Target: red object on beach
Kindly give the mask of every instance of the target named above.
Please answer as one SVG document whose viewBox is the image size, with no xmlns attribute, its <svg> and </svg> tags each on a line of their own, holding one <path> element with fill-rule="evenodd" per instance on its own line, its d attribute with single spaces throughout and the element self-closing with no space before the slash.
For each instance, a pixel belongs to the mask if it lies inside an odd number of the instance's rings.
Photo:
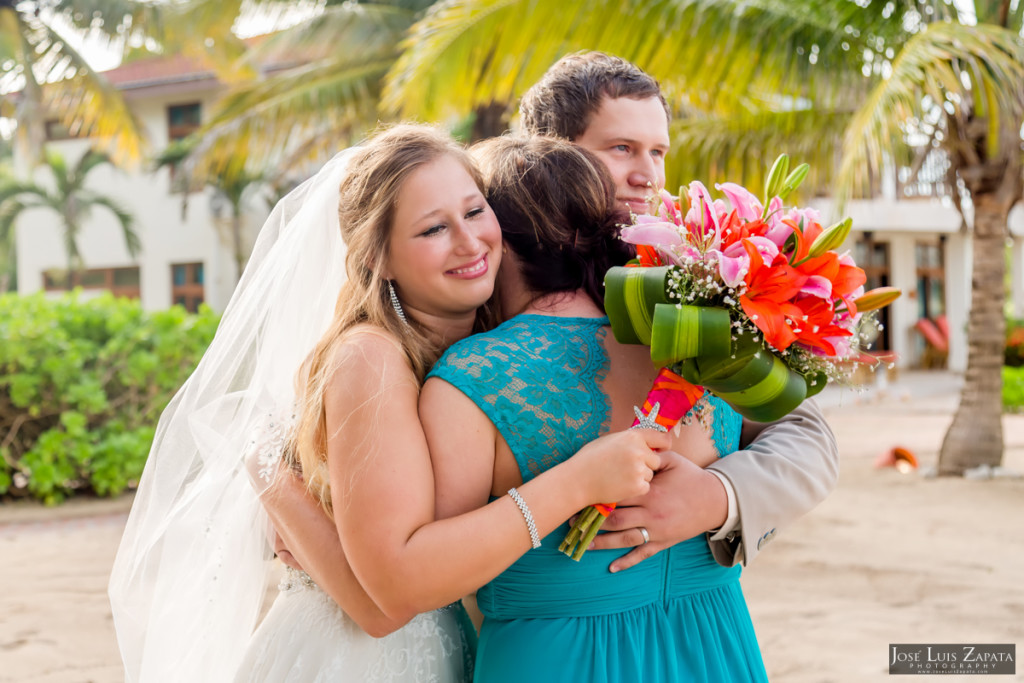
<svg viewBox="0 0 1024 683">
<path fill-rule="evenodd" d="M 918 468 L 919 464 L 917 458 L 912 452 L 905 448 L 896 446 L 882 454 L 877 458 L 874 464 L 875 468 L 893 467 L 901 472 L 905 473 Z"/>
</svg>

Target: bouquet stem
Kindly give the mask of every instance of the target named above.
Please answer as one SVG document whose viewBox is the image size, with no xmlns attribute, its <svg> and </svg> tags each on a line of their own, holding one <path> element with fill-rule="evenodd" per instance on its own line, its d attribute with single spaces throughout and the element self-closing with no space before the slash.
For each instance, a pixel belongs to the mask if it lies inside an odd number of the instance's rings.
<svg viewBox="0 0 1024 683">
<path fill-rule="evenodd" d="M 649 415 L 654 405 L 660 403 L 661 407 L 655 419 L 657 423 L 671 430 L 689 411 L 704 394 L 703 388 L 692 384 L 667 367 L 662 369 L 656 378 L 644 404 L 644 414 Z M 583 510 L 559 547 L 559 551 L 578 562 L 593 541 L 608 515 L 615 509 L 616 503 L 598 503 Z M 634 420 L 634 427 L 640 420 Z"/>
<path fill-rule="evenodd" d="M 615 506 L 614 504 L 609 505 L 597 504 L 586 508 L 581 514 L 560 545 L 559 550 L 574 560 L 579 561 L 595 537 L 607 516 Z"/>
</svg>

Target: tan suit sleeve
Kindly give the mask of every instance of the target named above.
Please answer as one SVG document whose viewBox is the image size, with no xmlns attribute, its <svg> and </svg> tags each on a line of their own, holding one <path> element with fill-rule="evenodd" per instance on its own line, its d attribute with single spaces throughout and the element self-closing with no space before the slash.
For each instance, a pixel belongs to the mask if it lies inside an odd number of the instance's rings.
<svg viewBox="0 0 1024 683">
<path fill-rule="evenodd" d="M 728 479 L 735 492 L 739 516 L 739 527 L 722 540 L 708 542 L 717 561 L 724 566 L 731 566 L 740 561 L 746 566 L 775 537 L 776 533 L 820 503 L 836 486 L 839 469 L 839 453 L 835 438 L 816 402 L 810 398 L 788 415 L 774 423 L 763 424 L 744 421 L 743 430 L 744 441 L 749 441 L 745 448 L 730 454 L 709 466 Z"/>
</svg>

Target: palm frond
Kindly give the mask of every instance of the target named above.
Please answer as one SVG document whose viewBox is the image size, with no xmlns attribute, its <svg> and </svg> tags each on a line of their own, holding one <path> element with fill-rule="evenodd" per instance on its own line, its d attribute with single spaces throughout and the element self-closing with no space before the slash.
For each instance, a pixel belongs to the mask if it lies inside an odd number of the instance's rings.
<svg viewBox="0 0 1024 683">
<path fill-rule="evenodd" d="M 682 184 L 698 178 L 711 186 L 721 182 L 737 182 L 760 196 L 770 165 L 779 154 L 787 153 L 794 163 L 810 163 L 811 173 L 800 189 L 805 196 L 827 189 L 828 181 L 833 175 L 835 160 L 850 113 L 805 109 L 794 111 L 738 111 L 729 116 L 695 116 L 674 122 L 670 129 L 673 141 L 673 150 L 666 162 L 667 187 L 673 191 Z"/>
<path fill-rule="evenodd" d="M 38 205 L 28 200 L 12 199 L 7 201 L 0 201 L 0 242 L 3 242 L 10 246 L 13 245 L 15 237 L 14 224 L 19 215 L 28 209 L 33 208 Z M 7 264 L 0 264 L 1 268 Z"/>
<path fill-rule="evenodd" d="M 82 56 L 69 45 L 65 39 L 48 26 L 39 25 L 40 41 L 37 46 L 40 56 L 39 61 L 52 79 L 62 78 L 45 86 L 45 108 L 57 116 L 74 136 L 95 138 L 98 146 L 107 150 L 118 163 L 130 165 L 135 164 L 141 159 L 146 143 L 143 127 L 127 106 L 120 94 L 104 77 L 93 70 Z"/>
<path fill-rule="evenodd" d="M 76 163 L 71 173 L 76 178 L 84 179 L 87 174 L 96 167 L 103 164 L 112 163 L 108 154 L 94 149 L 89 149 L 82 155 Z"/>
<path fill-rule="evenodd" d="M 56 186 L 56 195 L 70 196 L 74 190 L 73 185 L 73 180 L 69 172 L 66 159 L 62 154 L 51 148 L 47 147 L 44 152 L 44 162 L 49 169 L 54 179 Z"/>
<path fill-rule="evenodd" d="M 0 184 L 0 206 L 4 206 L 8 202 L 20 197 L 18 195 L 33 195 L 43 197 L 50 195 L 49 191 L 33 182 L 21 180 L 12 179 Z"/>
<path fill-rule="evenodd" d="M 293 26 L 266 36 L 249 50 L 245 59 L 254 66 L 292 62 L 291 66 L 339 57 L 339 51 L 378 54 L 395 53 L 397 44 L 416 19 L 416 12 L 385 3 L 345 3 L 325 10 Z"/>
<path fill-rule="evenodd" d="M 109 39 L 108 48 L 114 41 L 122 41 L 136 33 L 144 26 L 152 27 L 159 22 L 166 7 L 163 3 L 141 2 L 137 0 L 53 0 L 49 10 L 55 15 L 62 17 L 78 30 L 93 37 L 100 35 Z"/>
<path fill-rule="evenodd" d="M 580 49 L 602 50 L 629 59 L 667 85 L 682 83 L 685 88 L 705 93 L 704 109 L 714 100 L 740 92 L 757 79 L 770 79 L 776 92 L 844 91 L 833 75 L 839 66 L 844 74 L 861 68 L 866 43 L 884 51 L 903 35 L 891 27 L 895 20 L 877 2 L 864 9 L 849 1 L 789 2 L 782 0 L 586 0 L 547 3 L 536 0 L 454 0 L 435 4 L 411 30 L 402 56 L 389 75 L 383 103 L 384 111 L 435 119 L 465 114 L 477 106 L 494 102 L 513 102 L 562 55 Z M 856 19 L 858 28 L 852 35 L 844 29 Z"/>
<path fill-rule="evenodd" d="M 905 141 L 907 123 L 920 117 L 925 101 L 933 106 L 955 108 L 965 103 L 973 103 L 977 117 L 989 119 L 991 144 L 994 130 L 997 142 L 999 126 L 1007 115 L 1017 120 L 1015 131 L 1020 131 L 1019 115 L 1023 105 L 1021 85 L 1024 80 L 1024 41 L 1014 32 L 991 25 L 964 26 L 951 23 L 934 23 L 911 38 L 894 61 L 891 76 L 876 86 L 853 117 L 844 135 L 842 162 L 838 177 L 839 195 L 844 198 L 867 185 L 871 169 L 880 168 Z"/>
<path fill-rule="evenodd" d="M 282 63 L 282 55 L 291 55 L 297 65 L 272 74 L 268 78 L 236 87 L 221 99 L 213 116 L 197 134 L 199 141 L 185 166 L 194 178 L 212 174 L 238 175 L 247 163 L 252 171 L 269 167 L 292 155 L 292 150 L 319 138 L 319 149 L 337 149 L 348 141 L 329 134 L 347 130 L 356 134 L 374 127 L 378 121 L 377 108 L 382 78 L 397 56 L 398 43 L 415 16 L 410 12 L 385 5 L 344 3 L 268 39 L 255 49 L 253 59 L 259 63 Z M 246 149 L 246 155 L 237 154 L 238 149 Z"/>
<path fill-rule="evenodd" d="M 243 59 L 247 49 L 245 42 L 236 36 L 232 29 L 241 14 L 244 0 L 220 0 L 213 2 L 206 0 L 184 0 L 164 9 L 161 19 L 162 28 L 157 37 L 165 52 L 183 54 L 212 69 L 223 83 L 242 83 L 257 76 L 257 71 Z"/>
<path fill-rule="evenodd" d="M 142 244 L 139 236 L 135 229 L 135 223 L 133 215 L 126 209 L 111 198 L 91 193 L 83 194 L 82 201 L 95 206 L 101 206 L 106 208 L 114 214 L 119 224 L 129 254 L 134 258 L 141 252 Z"/>
<path fill-rule="evenodd" d="M 27 22 L 19 12 L 12 8 L 0 9 L 0 31 L 4 37 L 5 50 L 11 50 L 13 57 L 5 60 L 2 65 L 4 70 L 0 75 L 0 93 L 20 88 L 20 98 L 0 98 L 4 115 L 19 122 L 15 132 L 15 144 L 32 165 L 37 161 L 45 138 L 42 88 L 34 70 L 36 47 L 36 30 L 38 22 Z"/>
<path fill-rule="evenodd" d="M 327 130 L 349 127 L 364 130 L 373 126 L 377 120 L 375 107 L 382 77 L 393 60 L 371 58 L 365 62 L 353 61 L 343 66 L 333 63 L 310 65 L 289 74 L 287 78 L 275 78 L 235 92 L 224 99 L 215 117 L 198 133 L 200 140 L 194 151 L 193 175 L 203 176 L 212 173 L 236 174 L 242 171 L 246 163 L 257 169 L 275 163 L 293 147 Z M 345 143 L 336 139 L 323 139 L 323 145 L 337 148 Z M 247 151 L 245 155 L 238 155 L 239 148 Z"/>
</svg>

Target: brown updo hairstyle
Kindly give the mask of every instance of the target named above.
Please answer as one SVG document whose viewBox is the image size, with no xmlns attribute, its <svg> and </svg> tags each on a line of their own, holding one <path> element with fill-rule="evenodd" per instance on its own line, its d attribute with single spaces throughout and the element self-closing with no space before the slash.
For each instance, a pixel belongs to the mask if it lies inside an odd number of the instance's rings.
<svg viewBox="0 0 1024 683">
<path fill-rule="evenodd" d="M 618 238 L 619 226 L 628 217 L 615 209 L 615 186 L 605 166 L 590 152 L 572 143 L 549 137 L 522 137 L 506 136 L 481 142 L 470 150 L 483 172 L 487 200 L 499 221 L 504 242 L 518 257 L 525 286 L 538 297 L 553 293 L 584 290 L 597 305 L 603 308 L 603 278 L 610 267 L 623 264 L 634 255 L 632 248 Z"/>
<path fill-rule="evenodd" d="M 301 415 L 293 449 L 308 488 L 329 511 L 331 503 L 327 467 L 327 433 L 324 394 L 335 373 L 335 352 L 349 329 L 359 324 L 369 324 L 389 332 L 400 342 L 414 372 L 420 381 L 443 350 L 440 341 L 426 328 L 410 317 L 407 323 L 399 319 L 391 303 L 384 274 L 390 253 L 390 243 L 396 206 L 403 184 L 417 169 L 447 155 L 460 162 L 483 192 L 482 177 L 466 150 L 443 131 L 426 125 L 402 124 L 377 132 L 353 154 L 340 187 L 339 227 L 347 248 L 346 263 L 347 280 L 340 291 L 331 325 L 312 352 L 301 374 Z"/>
</svg>

